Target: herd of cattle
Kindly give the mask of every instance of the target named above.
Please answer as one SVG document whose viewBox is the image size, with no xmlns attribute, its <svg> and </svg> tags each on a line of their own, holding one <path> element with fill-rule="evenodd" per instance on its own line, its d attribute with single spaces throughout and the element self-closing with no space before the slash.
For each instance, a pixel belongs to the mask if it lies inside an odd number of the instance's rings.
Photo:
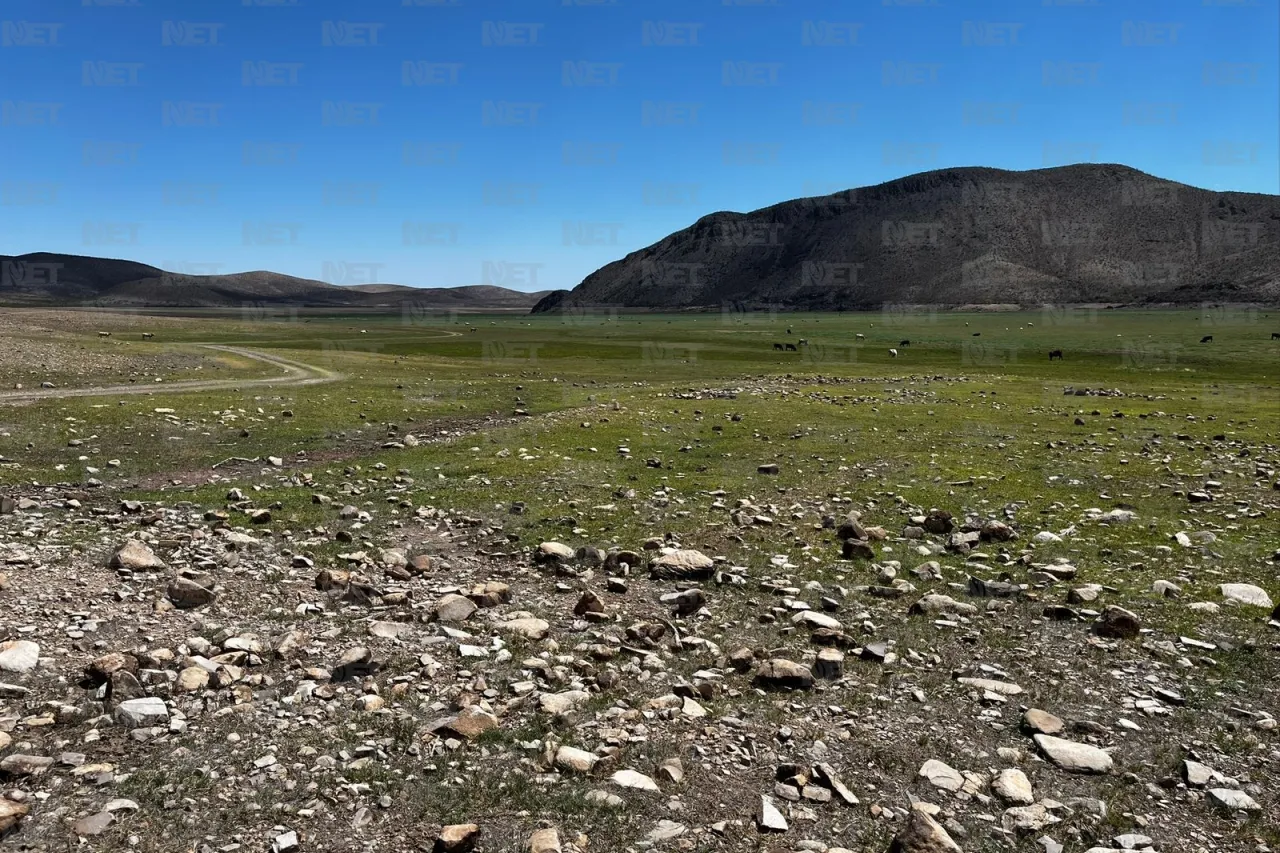
<svg viewBox="0 0 1280 853">
<path fill-rule="evenodd" d="M 798 347 L 808 345 L 808 340 L 801 338 L 796 344 L 788 343 L 773 343 L 773 349 L 779 351 L 798 351 Z M 1062 349 L 1056 349 L 1049 352 L 1049 360 L 1063 360 L 1064 356 Z M 1200 344 L 1212 343 L 1214 339 L 1211 334 L 1201 337 Z M 900 354 L 897 348 L 890 348 L 888 351 L 891 357 L 896 357 Z M 899 343 L 898 347 L 908 347 L 912 341 L 904 339 Z M 1272 332 L 1270 340 L 1280 340 L 1280 332 Z M 865 335 L 856 332 L 855 339 L 860 340 L 865 340 Z M 971 335 L 975 337 L 981 336 L 981 332 L 976 332 Z M 787 334 L 792 334 L 791 329 L 787 329 Z"/>
</svg>

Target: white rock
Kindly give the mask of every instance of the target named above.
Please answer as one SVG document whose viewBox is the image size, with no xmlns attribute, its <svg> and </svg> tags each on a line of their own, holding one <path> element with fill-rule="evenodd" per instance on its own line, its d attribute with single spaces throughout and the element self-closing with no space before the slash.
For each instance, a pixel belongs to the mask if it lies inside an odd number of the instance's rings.
<svg viewBox="0 0 1280 853">
<path fill-rule="evenodd" d="M 1269 609 L 1274 607 L 1273 601 L 1266 591 L 1256 585 L 1241 583 L 1225 583 L 1220 585 L 1221 593 L 1227 601 L 1239 604 L 1249 605 Z"/>
<path fill-rule="evenodd" d="M 618 786 L 626 788 L 656 792 L 660 790 L 655 781 L 650 777 L 636 771 L 628 769 L 616 771 L 611 777 L 611 781 Z"/>
<path fill-rule="evenodd" d="M 1022 805 L 1031 805 L 1034 801 L 1034 795 L 1031 783 L 1023 771 L 1015 768 L 1002 770 L 996 777 L 992 784 L 992 791 L 1004 801 Z"/>
<path fill-rule="evenodd" d="M 161 725 L 167 722 L 169 718 L 168 710 L 163 700 L 155 696 L 128 700 L 123 702 L 116 708 L 115 715 L 117 722 L 129 729 L 152 726 Z"/>
<path fill-rule="evenodd" d="M 1104 774 L 1111 770 L 1113 763 L 1111 756 L 1099 748 L 1043 734 L 1036 734 L 1033 739 L 1047 758 L 1062 769 L 1074 772 Z"/>
<path fill-rule="evenodd" d="M 953 792 L 960 790 L 964 784 L 964 778 L 958 771 L 941 761 L 930 759 L 923 764 L 918 773 L 919 777 L 927 779 L 934 787 Z"/>
<path fill-rule="evenodd" d="M 1207 795 L 1212 803 L 1222 809 L 1230 811 L 1247 811 L 1252 812 L 1261 811 L 1261 806 L 1249 796 L 1242 791 L 1222 788 L 1209 789 Z"/>
<path fill-rule="evenodd" d="M 24 640 L 15 640 L 0 643 L 0 672 L 6 672 L 22 674 L 27 673 L 35 669 L 39 661 L 40 649 L 39 645 L 33 642 Z"/>
</svg>

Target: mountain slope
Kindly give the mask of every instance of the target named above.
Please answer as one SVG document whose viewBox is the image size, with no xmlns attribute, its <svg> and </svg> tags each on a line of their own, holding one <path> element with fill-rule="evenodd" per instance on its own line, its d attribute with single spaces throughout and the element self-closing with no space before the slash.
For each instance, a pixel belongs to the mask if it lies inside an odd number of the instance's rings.
<svg viewBox="0 0 1280 853">
<path fill-rule="evenodd" d="M 479 285 L 449 288 L 419 288 L 390 284 L 343 286 L 266 271 L 204 276 L 170 272 L 132 261 L 50 253 L 33 253 L 19 256 L 0 256 L 0 301 L 6 304 L 159 307 L 233 307 L 256 304 L 367 308 L 409 305 L 418 308 L 473 310 L 484 309 L 528 309 L 546 293 L 525 293 L 500 287 Z"/>
<path fill-rule="evenodd" d="M 1160 179 L 1121 165 L 1083 164 L 1021 172 L 978 167 L 938 170 L 830 196 L 793 200 L 748 213 L 718 212 L 594 272 L 572 291 L 555 291 L 537 304 L 535 313 L 598 305 L 644 308 L 707 308 L 733 303 L 768 304 L 806 310 L 872 308 L 888 302 L 951 305 L 976 303 L 1187 302 L 1203 300 L 1280 301 L 1280 196 L 1210 191 Z"/>
</svg>

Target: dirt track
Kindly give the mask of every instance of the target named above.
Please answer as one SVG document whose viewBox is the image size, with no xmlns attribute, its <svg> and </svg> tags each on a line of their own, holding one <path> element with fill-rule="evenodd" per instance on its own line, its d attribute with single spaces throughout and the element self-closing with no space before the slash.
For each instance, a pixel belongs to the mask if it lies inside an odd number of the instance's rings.
<svg viewBox="0 0 1280 853">
<path fill-rule="evenodd" d="M 131 384 L 63 389 L 38 389 L 0 392 L 0 405 L 30 402 L 41 399 L 75 397 L 131 395 L 157 393 L 180 393 L 276 386 L 302 386 L 326 383 L 342 379 L 341 373 L 294 360 L 233 346 L 208 344 L 201 344 L 204 348 L 219 350 L 274 365 L 286 371 L 282 376 L 254 379 L 203 380 L 180 381 L 168 383 Z"/>
</svg>

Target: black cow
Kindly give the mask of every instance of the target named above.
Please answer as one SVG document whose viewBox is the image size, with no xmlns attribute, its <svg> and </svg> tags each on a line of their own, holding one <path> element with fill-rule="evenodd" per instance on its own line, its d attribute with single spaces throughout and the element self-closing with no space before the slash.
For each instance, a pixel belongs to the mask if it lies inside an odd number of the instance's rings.
<svg viewBox="0 0 1280 853">
<path fill-rule="evenodd" d="M 899 345 L 904 347 L 910 345 L 910 341 L 908 340 L 902 340 Z"/>
<path fill-rule="evenodd" d="M 797 341 L 798 345 L 803 346 L 808 346 L 809 343 L 807 339 L 802 338 Z"/>
<path fill-rule="evenodd" d="M 790 335 L 792 334 L 792 329 L 788 328 L 787 330 L 787 334 Z"/>
<path fill-rule="evenodd" d="M 975 337 L 982 335 L 981 334 L 980 332 L 976 332 L 971 335 Z"/>
<path fill-rule="evenodd" d="M 1280 339 L 1280 332 L 1274 332 L 1270 335 L 1272 340 L 1276 340 Z"/>
<path fill-rule="evenodd" d="M 794 344 L 788 343 L 784 346 L 787 351 L 797 351 L 797 347 Z"/>
<path fill-rule="evenodd" d="M 1063 352 L 1060 350 L 1054 350 L 1049 353 L 1049 360 L 1051 361 L 1056 358 L 1062 361 L 1063 357 Z"/>
<path fill-rule="evenodd" d="M 774 350 L 782 351 L 784 348 L 783 344 L 779 343 L 774 343 L 773 346 Z"/>
<path fill-rule="evenodd" d="M 1213 335 L 1207 335 L 1202 337 L 1200 341 L 1201 344 L 1213 341 Z"/>
</svg>

